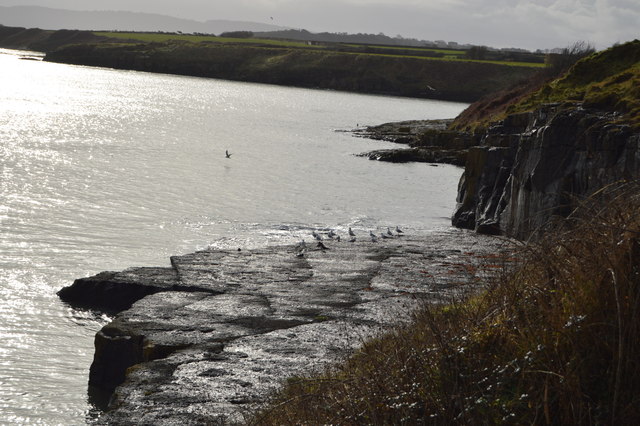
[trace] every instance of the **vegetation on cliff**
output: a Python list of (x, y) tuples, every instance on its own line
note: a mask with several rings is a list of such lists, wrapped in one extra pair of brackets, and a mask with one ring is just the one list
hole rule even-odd
[(637, 338), (640, 326), (640, 267), (637, 261), (640, 251), (640, 190), (636, 184), (610, 186), (585, 202), (557, 230), (535, 245), (528, 245), (517, 251), (512, 264), (487, 282), (487, 291), (471, 299), (444, 306), (428, 306), (416, 313), (411, 325), (369, 342), (347, 362), (319, 376), (291, 379), (270, 405), (255, 416), (255, 424), (637, 424), (640, 420), (640, 344)]
[(553, 79), (544, 73), (513, 88), (490, 96), (467, 109), (454, 122), (452, 127), (459, 130), (483, 131), (491, 122), (499, 121), (509, 114), (531, 111), (544, 104), (551, 103), (560, 103), (567, 107), (572, 107), (579, 104), (585, 107), (621, 113), (619, 120), (640, 127), (640, 40), (635, 40), (590, 55), (576, 62), (568, 71)]

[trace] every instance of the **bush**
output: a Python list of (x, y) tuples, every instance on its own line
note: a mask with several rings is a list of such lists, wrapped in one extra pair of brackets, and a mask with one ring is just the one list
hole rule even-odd
[(220, 34), (220, 37), (227, 38), (252, 38), (254, 37), (254, 33), (250, 31), (231, 31), (229, 32), (224, 32)]
[(596, 50), (591, 44), (583, 41), (578, 41), (556, 53), (549, 53), (546, 57), (545, 62), (548, 66), (547, 72), (553, 76), (558, 76), (566, 71), (579, 60), (596, 52)]

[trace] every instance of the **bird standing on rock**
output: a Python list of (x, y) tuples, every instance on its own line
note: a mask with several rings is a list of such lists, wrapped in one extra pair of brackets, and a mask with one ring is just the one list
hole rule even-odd
[(318, 247), (322, 250), (328, 250), (328, 249), (320, 240), (317, 244), (317, 248)]
[(348, 232), (349, 236), (354, 237), (355, 237), (355, 233), (353, 231), (351, 227), (349, 227)]
[(400, 226), (396, 226), (396, 230), (395, 228), (397, 234), (400, 235), (404, 233), (399, 227)]

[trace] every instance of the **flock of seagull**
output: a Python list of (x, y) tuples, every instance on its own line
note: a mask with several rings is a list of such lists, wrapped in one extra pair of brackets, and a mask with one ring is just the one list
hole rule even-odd
[[(369, 231), (369, 235), (371, 242), (377, 242), (379, 238), (384, 239), (388, 239), (402, 236), (404, 233), (397, 225), (394, 232), (388, 226), (386, 233), (382, 233), (378, 236), (373, 231)], [(323, 241), (324, 237), (313, 229), (312, 234), (313, 238), (317, 241), (316, 246), (321, 250), (328, 250)], [(303, 238), (297, 246), (297, 251), (296, 256), (303, 257), (307, 249), (307, 244)], [(341, 236), (334, 232), (334, 230), (330, 230), (325, 237), (331, 240), (339, 242), (341, 241)], [(349, 237), (348, 241), (352, 243), (356, 242), (356, 235), (350, 226), (348, 232)]]

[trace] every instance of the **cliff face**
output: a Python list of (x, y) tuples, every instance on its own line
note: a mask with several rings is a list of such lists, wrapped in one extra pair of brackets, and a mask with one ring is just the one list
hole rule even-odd
[(47, 54), (45, 61), (184, 75), (301, 87), (459, 101), (474, 101), (487, 94), (515, 83), (537, 72), (536, 68), (458, 61), (442, 61), (419, 58), (347, 53), (335, 51), (253, 45), (170, 41), (161, 43), (144, 43), (134, 44), (112, 43), (68, 45)]
[(572, 211), (578, 201), (615, 181), (636, 179), (640, 174), (640, 134), (627, 125), (612, 124), (619, 114), (584, 108), (578, 105), (568, 108), (555, 104), (546, 104), (533, 111), (511, 115), (487, 130), (479, 146), (470, 149), (464, 174), (460, 182), (456, 210), (453, 217), (453, 224), (458, 227), (474, 229), (480, 232), (502, 234), (520, 239), (535, 237), (554, 216), (565, 216)]

